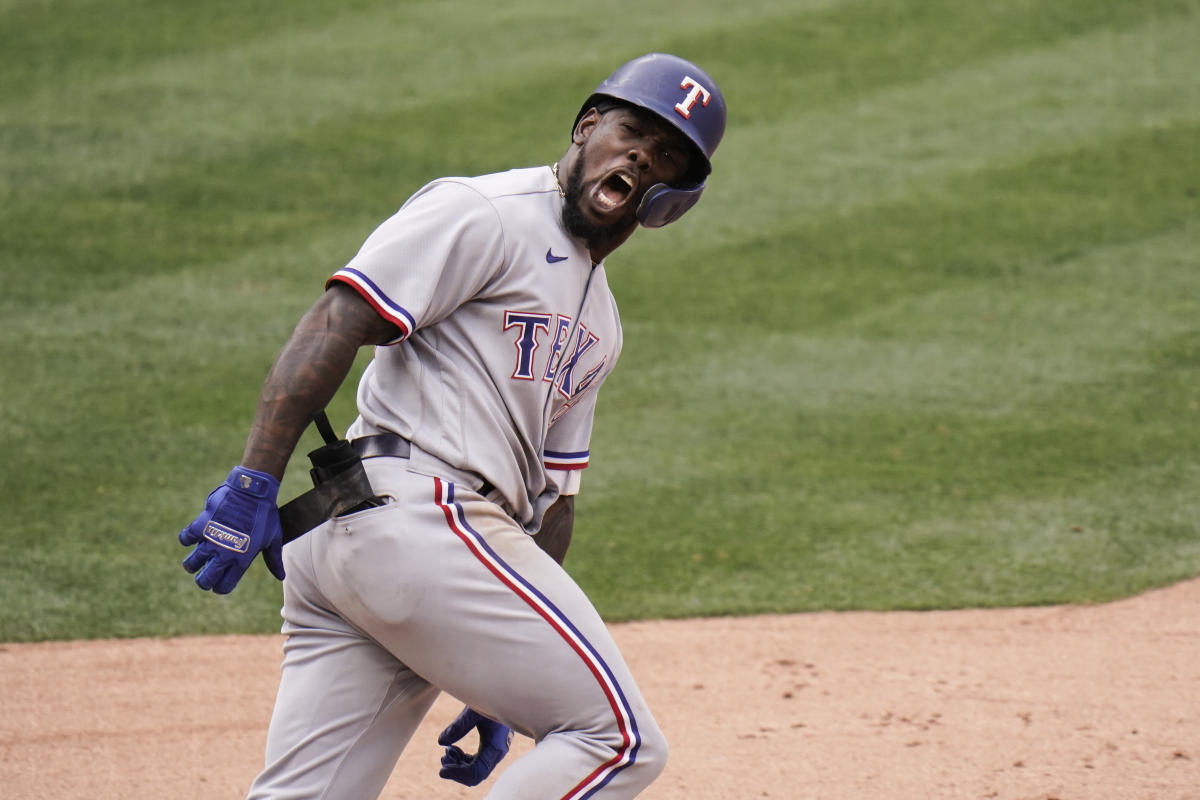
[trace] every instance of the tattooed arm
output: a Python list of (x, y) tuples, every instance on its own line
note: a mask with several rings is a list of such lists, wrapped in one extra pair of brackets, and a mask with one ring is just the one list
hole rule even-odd
[[(343, 284), (333, 284), (302, 317), (276, 359), (265, 380), (242, 460), (243, 466), (269, 473), (281, 479), (292, 452), (315, 412), (328, 404), (348, 374), (360, 347), (394, 340), (400, 330), (381, 317), (355, 291)], [(561, 565), (573, 536), (574, 496), (561, 496), (547, 511), (534, 540)]]
[(265, 380), (242, 460), (245, 467), (269, 473), (281, 479), (289, 459), (313, 414), (327, 405), (347, 376), (360, 347), (392, 340), (400, 333), (394, 325), (381, 317), (353, 290), (343, 284), (334, 284), (313, 305), (300, 320), (276, 359)]

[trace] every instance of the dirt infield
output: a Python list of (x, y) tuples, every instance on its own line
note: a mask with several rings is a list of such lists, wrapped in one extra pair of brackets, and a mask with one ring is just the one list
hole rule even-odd
[[(1003, 800), (1176, 800), (1200, 798), (1200, 580), (1104, 606), (912, 613), (845, 613), (627, 624), (613, 628), (673, 747), (664, 776), (643, 797), (661, 800), (768, 798), (790, 800), (999, 798)], [(239, 798), (257, 770), (278, 676), (281, 637), (227, 637), (0, 645), (0, 795), (6, 798)], [(436, 733), (458, 711), (458, 703), (443, 696), (405, 754), (383, 796), (392, 800), (483, 797), (485, 787), (469, 790), (437, 779)], [(513, 754), (525, 752), (532, 743), (518, 738)]]

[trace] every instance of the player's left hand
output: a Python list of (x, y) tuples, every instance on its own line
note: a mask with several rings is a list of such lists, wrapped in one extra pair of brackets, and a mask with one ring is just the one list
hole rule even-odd
[[(438, 737), (438, 744), (445, 746), (445, 752), (441, 760), (442, 767), (439, 776), (472, 787), (486, 779), (509, 750), (513, 736), (511, 729), (482, 715), (467, 707), (460, 714)], [(454, 744), (474, 729), (479, 729), (479, 750), (471, 756)]]
[(270, 474), (238, 466), (232, 470), (226, 480), (208, 496), (203, 513), (180, 532), (179, 541), (184, 546), (197, 545), (183, 561), (184, 570), (195, 575), (195, 583), (202, 589), (223, 595), (231, 592), (255, 557), (261, 552), (265, 563), (276, 578), (283, 580), (285, 576), (282, 558), (282, 531), (276, 502), (280, 486), (278, 480)]

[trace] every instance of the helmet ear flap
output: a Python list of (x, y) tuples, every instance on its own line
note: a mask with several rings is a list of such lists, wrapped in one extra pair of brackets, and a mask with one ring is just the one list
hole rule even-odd
[(688, 189), (674, 188), (662, 183), (651, 186), (645, 193), (636, 211), (636, 216), (643, 226), (649, 228), (660, 228), (676, 220), (697, 203), (704, 188), (704, 184)]

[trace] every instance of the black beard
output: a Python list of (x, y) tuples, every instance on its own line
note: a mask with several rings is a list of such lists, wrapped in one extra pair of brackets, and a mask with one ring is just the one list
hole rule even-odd
[(570, 234), (585, 241), (592, 250), (602, 249), (608, 242), (616, 238), (618, 234), (616, 227), (600, 225), (589, 220), (584, 214), (581, 207), (585, 144), (580, 148), (564, 188), (564, 204), (562, 212), (563, 223)]

